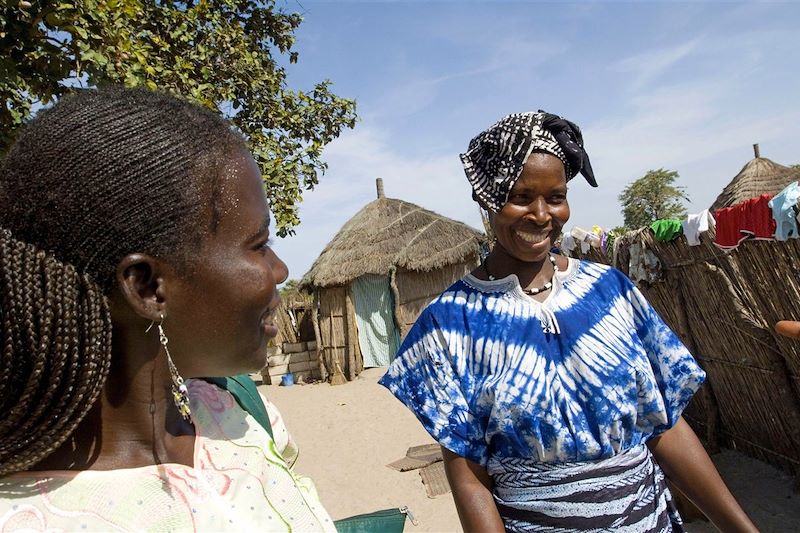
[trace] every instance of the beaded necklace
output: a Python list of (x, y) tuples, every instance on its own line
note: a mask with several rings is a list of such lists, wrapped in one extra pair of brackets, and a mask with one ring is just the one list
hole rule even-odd
[[(553, 273), (550, 280), (541, 287), (537, 288), (524, 288), (522, 289), (525, 294), (532, 296), (542, 293), (552, 288), (555, 275), (559, 270), (553, 255), (547, 255), (553, 267)], [(481, 265), (490, 281), (496, 280), (496, 277), (491, 274), (488, 269), (486, 257), (482, 260)]]

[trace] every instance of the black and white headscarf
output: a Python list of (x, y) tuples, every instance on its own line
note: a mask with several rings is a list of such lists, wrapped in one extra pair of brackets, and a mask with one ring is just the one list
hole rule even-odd
[(507, 201), (508, 195), (522, 172), (524, 164), (534, 150), (547, 152), (559, 158), (564, 165), (567, 182), (580, 172), (593, 187), (597, 186), (588, 156), (583, 148), (582, 135), (577, 125), (556, 115), (539, 110), (539, 112), (516, 113), (507, 116), (471, 140), (467, 151), (460, 156), (466, 175), (473, 188), (473, 198), (497, 213)]

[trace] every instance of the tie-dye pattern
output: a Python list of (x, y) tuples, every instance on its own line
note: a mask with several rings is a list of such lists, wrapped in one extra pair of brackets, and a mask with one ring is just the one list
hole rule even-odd
[[(490, 458), (523, 458), (546, 463), (604, 459), (641, 444), (672, 426), (706, 377), (691, 355), (633, 284), (619, 271), (600, 264), (571, 260), (569, 268), (557, 274), (552, 292), (542, 304), (524, 295), (514, 275), (495, 281), (482, 281), (470, 275), (456, 282), (423, 311), (381, 382), (414, 412), (428, 431), (442, 446), (485, 467)], [(545, 333), (541, 321), (556, 320), (560, 333)]]

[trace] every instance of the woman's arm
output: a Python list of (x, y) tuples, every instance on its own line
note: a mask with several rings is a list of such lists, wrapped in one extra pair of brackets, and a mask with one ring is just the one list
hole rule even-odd
[(496, 506), (492, 493), (492, 481), (485, 468), (442, 447), (443, 456), (446, 474), (452, 490), (454, 500), (462, 526), (465, 532), (504, 532), (504, 526)]
[(650, 440), (647, 445), (666, 475), (712, 522), (721, 532), (754, 532), (758, 531), (727, 488), (702, 445), (689, 425), (681, 416), (674, 426), (659, 436)]

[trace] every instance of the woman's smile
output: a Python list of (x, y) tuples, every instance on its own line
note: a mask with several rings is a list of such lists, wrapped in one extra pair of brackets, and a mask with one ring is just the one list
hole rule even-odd
[(545, 240), (551, 235), (552, 231), (551, 229), (545, 229), (541, 230), (533, 231), (534, 232), (529, 231), (515, 230), (516, 237), (518, 237), (527, 243), (532, 244), (537, 244)]

